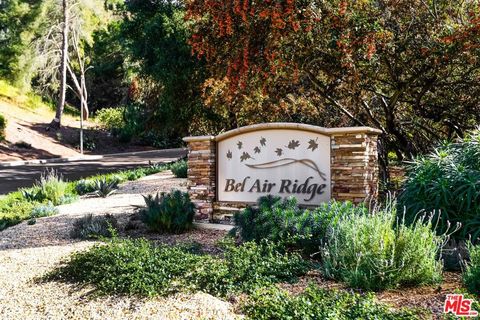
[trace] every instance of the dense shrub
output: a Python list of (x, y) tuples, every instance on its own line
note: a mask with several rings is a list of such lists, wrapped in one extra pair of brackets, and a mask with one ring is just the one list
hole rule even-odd
[(104, 216), (94, 216), (90, 214), (76, 220), (73, 225), (73, 229), (71, 230), (70, 234), (72, 238), (89, 239), (97, 239), (101, 237), (112, 237), (114, 232), (118, 229), (118, 224), (117, 220), (113, 215), (107, 214)]
[(178, 178), (187, 178), (188, 174), (188, 165), (186, 160), (180, 160), (170, 165), (170, 168), (173, 174)]
[(119, 134), (124, 127), (125, 127), (126, 123), (124, 116), (125, 108), (105, 108), (100, 110), (96, 114), (96, 120), (104, 126), (108, 130), (115, 134)]
[(403, 319), (420, 319), (414, 313), (404, 310), (396, 311), (391, 309), (386, 305), (377, 302), (372, 294), (365, 295), (361, 295), (353, 293), (322, 289), (314, 285), (309, 285), (300, 295), (292, 295), (285, 291), (272, 286), (258, 289), (252, 294), (242, 306), (242, 310), (248, 319), (257, 320), (291, 319), (314, 320), (320, 319), (331, 320), (372, 319), (398, 320)]
[(6, 136), (6, 125), (7, 123), (5, 118), (1, 113), (0, 115), (0, 142), (4, 140)]
[(298, 207), (296, 199), (292, 197), (284, 200), (279, 197), (269, 196), (259, 198), (257, 207), (248, 207), (241, 212), (234, 215), (235, 228), (232, 232), (238, 232), (244, 241), (255, 241), (259, 242), (263, 239), (268, 239), (277, 242), (281, 242), (288, 245), (293, 245), (304, 250), (309, 253), (319, 251), (320, 245), (324, 242), (328, 230), (335, 226), (340, 217), (366, 213), (367, 209), (363, 206), (355, 206), (349, 202), (338, 202), (334, 201), (322, 204), (317, 208), (312, 210), (306, 210)]
[(466, 263), (466, 268), (463, 274), (463, 281), (468, 290), (473, 294), (480, 295), (480, 245), (474, 246), (470, 243), (468, 247), (470, 261)]
[(166, 295), (181, 291), (195, 291), (199, 290), (218, 295), (223, 295), (239, 292), (243, 290), (252, 290), (261, 285), (292, 280), (306, 272), (309, 266), (297, 255), (293, 254), (281, 255), (268, 243), (257, 245), (253, 243), (236, 248), (232, 245), (227, 246), (224, 259), (207, 255), (201, 255), (193, 253), (185, 247), (178, 246), (174, 247), (163, 246), (157, 247), (145, 240), (120, 240), (115, 238), (105, 244), (97, 245), (83, 252), (76, 253), (69, 258), (65, 265), (58, 268), (51, 273), (47, 278), (92, 284), (103, 294), (135, 294), (151, 296), (156, 295)]
[(437, 236), (431, 228), (431, 220), (426, 219), (425, 223), (421, 218), (413, 226), (408, 226), (402, 221), (396, 219), (396, 203), (391, 203), (380, 209), (376, 209), (366, 215), (354, 215), (340, 220), (329, 235), (329, 239), (323, 250), (323, 269), (326, 276), (344, 281), (350, 286), (370, 290), (379, 290), (401, 286), (427, 284), (436, 283), (441, 280), (442, 264), (437, 259), (445, 239), (441, 236)]
[(418, 158), (410, 165), (404, 189), (399, 198), (399, 205), (406, 208), (406, 218), (409, 223), (413, 222), (419, 211), (424, 210), (431, 212), (435, 210), (436, 214), (441, 216), (437, 229), (439, 234), (443, 233), (448, 229), (450, 224), (462, 223), (462, 228), (451, 236), (460, 240), (467, 239), (470, 235), (476, 240), (480, 235), (480, 130), (476, 130), (467, 137), (457, 143), (451, 143), (440, 147), (434, 152), (428, 156)]
[(151, 229), (155, 231), (165, 232), (180, 233), (190, 229), (193, 224), (194, 210), (194, 206), (189, 197), (188, 193), (177, 190), (175, 190), (168, 194), (162, 193), (155, 196), (149, 195), (144, 197), (146, 205), (146, 208), (141, 211), (141, 217), (143, 222)]

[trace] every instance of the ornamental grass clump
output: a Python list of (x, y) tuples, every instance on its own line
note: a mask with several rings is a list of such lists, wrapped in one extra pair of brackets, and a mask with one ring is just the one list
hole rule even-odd
[(46, 170), (41, 176), (35, 187), (33, 189), (37, 192), (36, 196), (36, 200), (40, 202), (49, 201), (54, 205), (60, 205), (66, 203), (66, 195), (68, 195), (68, 185), (58, 173), (53, 169), (49, 170)]
[(404, 207), (406, 211), (405, 219), (409, 223), (413, 223), (420, 211), (433, 212), (440, 218), (437, 228), (438, 234), (443, 234), (452, 225), (462, 224), (460, 228), (450, 236), (454, 239), (463, 240), (471, 238), (476, 240), (480, 235), (480, 129), (476, 129), (459, 142), (446, 144), (437, 148), (432, 154), (415, 159), (408, 169), (407, 178), (404, 188), (399, 197), (399, 205), (402, 213)]
[(328, 240), (322, 251), (323, 268), (324, 274), (328, 277), (346, 282), (351, 287), (374, 291), (403, 286), (409, 286), (438, 283), (442, 277), (442, 263), (438, 258), (446, 237), (436, 235), (432, 228), (432, 218), (418, 219), (413, 225), (407, 226), (403, 220), (397, 219), (396, 206), (395, 202), (389, 202), (382, 208), (375, 208), (371, 213), (364, 215), (354, 215), (340, 220), (328, 235)]

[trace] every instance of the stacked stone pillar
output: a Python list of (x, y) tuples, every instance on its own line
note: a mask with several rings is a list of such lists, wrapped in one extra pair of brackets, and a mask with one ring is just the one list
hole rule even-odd
[(340, 132), (331, 134), (331, 170), (332, 198), (341, 201), (349, 200), (357, 203), (376, 198), (378, 194), (378, 172), (377, 131), (371, 132)]
[(216, 192), (215, 187), (216, 181), (216, 143), (213, 136), (203, 136), (199, 137), (191, 137), (183, 139), (188, 143), (188, 190), (190, 197), (196, 208), (195, 220), (211, 220), (213, 217), (213, 206)]

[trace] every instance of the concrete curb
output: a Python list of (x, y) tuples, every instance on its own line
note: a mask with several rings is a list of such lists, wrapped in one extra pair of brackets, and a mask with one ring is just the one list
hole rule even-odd
[(41, 159), (23, 160), (4, 162), (0, 162), (0, 167), (12, 167), (25, 165), (36, 164), (62, 163), (71, 162), (81, 161), (96, 160), (104, 159), (104, 155), (93, 155), (91, 156), (78, 156), (58, 158), (46, 159)]

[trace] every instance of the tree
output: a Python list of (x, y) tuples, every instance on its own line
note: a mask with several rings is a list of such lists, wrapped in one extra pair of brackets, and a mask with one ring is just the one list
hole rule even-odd
[[(55, 117), (51, 122), (50, 127), (55, 129), (61, 127), (61, 119), (65, 105), (67, 85), (67, 77), (68, 55), (69, 43), (68, 45), (69, 35), (69, 13), (70, 9), (67, 0), (62, 0), (62, 12), (63, 20), (61, 29), (61, 33), (62, 41), (60, 51), (60, 80), (59, 95), (56, 108), (56, 112)], [(81, 106), (81, 112), (83, 112), (83, 103)]]
[(47, 10), (51, 15), (51, 21), (47, 32), (37, 39), (36, 44), (37, 57), (35, 66), (38, 76), (38, 81), (46, 91), (57, 94), (57, 104), (55, 117), (50, 124), (50, 128), (59, 128), (65, 104), (67, 88), (71, 88), (80, 101), (80, 111), (88, 118), (87, 88), (85, 84), (85, 73), (88, 69), (88, 58), (84, 54), (84, 46), (92, 42), (92, 35), (96, 29), (100, 28), (104, 22), (106, 14), (103, 8), (103, 3), (99, 0), (62, 0), (61, 2), (55, 0), (50, 2)]
[[(189, 4), (188, 18), (193, 22), (192, 46), (196, 54), (207, 59), (213, 77), (206, 84), (215, 83), (213, 94), (218, 94), (219, 84), (229, 86), (220, 94), (223, 101), (234, 101), (233, 110), (237, 117), (243, 110), (234, 107), (241, 101), (245, 101), (258, 94), (259, 87), (272, 108), (290, 109), (296, 99), (311, 100), (320, 114), (326, 112), (332, 115), (331, 120), (322, 117), (317, 125), (369, 125), (382, 130), (382, 158), (386, 164), (388, 151), (393, 151), (399, 160), (407, 159), (432, 147), (432, 142), (462, 134), (480, 121), (479, 1), (415, 0), (380, 0), (353, 1), (341, 0), (313, 1), (273, 0), (257, 2), (236, 0), (222, 1), (191, 0)], [(269, 108), (260, 108), (267, 113)], [(316, 121), (313, 116), (308, 122)]]
[(131, 90), (138, 92), (134, 95), (137, 101), (143, 105), (146, 116), (144, 131), (147, 135), (156, 137), (153, 144), (163, 146), (177, 144), (182, 137), (193, 131), (197, 133), (205, 132), (215, 125), (215, 120), (207, 124), (201, 120), (206, 118), (201, 98), (201, 85), (204, 80), (204, 64), (202, 60), (192, 56), (190, 47), (187, 42), (191, 35), (189, 25), (185, 20), (185, 7), (182, 1), (138, 1), (126, 1), (121, 28), (125, 47), (128, 48), (129, 59), (132, 63), (136, 79), (135, 84), (140, 84)]
[(7, 79), (19, 87), (26, 90), (30, 88), (30, 81), (33, 73), (32, 68), (35, 55), (31, 45), (32, 41), (45, 30), (45, 23), (47, 19), (44, 10), (45, 5), (43, 1), (23, 0), (2, 0), (0, 3), (0, 77)]

